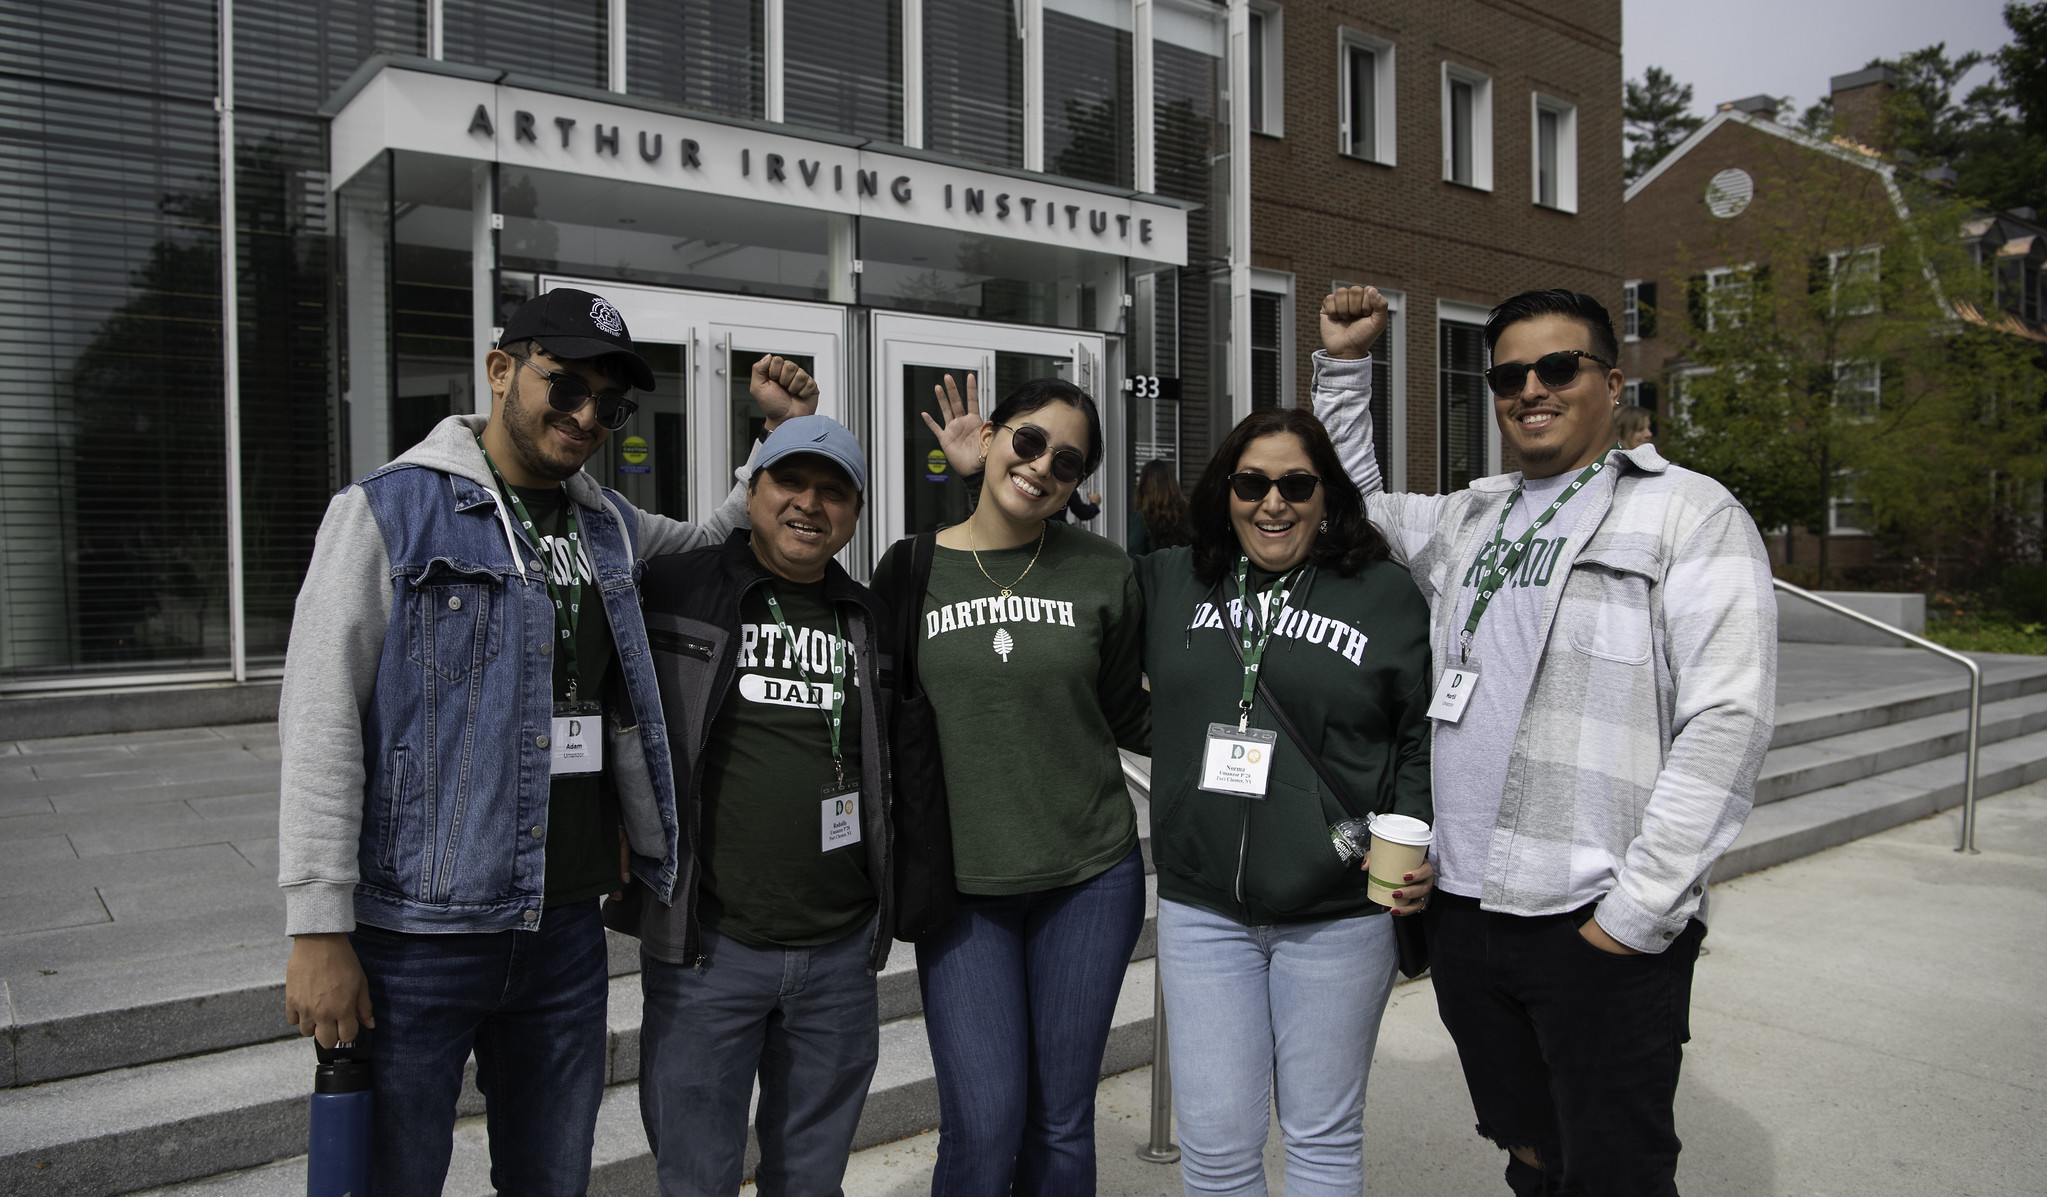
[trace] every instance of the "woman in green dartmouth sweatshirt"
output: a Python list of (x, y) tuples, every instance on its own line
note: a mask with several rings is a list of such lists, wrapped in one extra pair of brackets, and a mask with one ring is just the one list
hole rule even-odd
[[(1268, 1077), (1276, 1095), (1286, 1149), (1286, 1192), (1357, 1194), (1362, 1182), (1362, 1110), (1374, 1044), (1397, 964), (1394, 936), (1385, 909), (1368, 901), (1365, 872), (1336, 854), (1329, 829), (1350, 816), (1272, 714), (1265, 688), (1362, 811), (1391, 811), (1432, 822), (1427, 721), (1430, 674), (1427, 605), (1365, 512), (1320, 422), (1302, 410), (1262, 410), (1251, 414), (1226, 437), (1191, 498), (1195, 544), (1142, 557), (1136, 564), (1148, 612), (1144, 658), (1151, 684), (1154, 751), (1152, 843), (1159, 884), (1158, 957), (1171, 1034), (1171, 1070), (1186, 1189), (1191, 1192), (1264, 1192), (1262, 1150), (1268, 1131)], [(1430, 867), (1422, 864), (1395, 898), (1418, 910), (1430, 887)]]
[[(948, 422), (931, 424), (957, 467), (982, 469), (979, 504), (967, 521), (940, 531), (922, 607), (917, 669), (935, 711), (952, 829), (959, 914), (915, 943), (923, 1007), (942, 1108), (933, 1197), (1094, 1192), (1094, 1098), (1115, 1004), (1143, 918), (1145, 886), (1134, 811), (1122, 777), (1118, 746), (1149, 751), (1149, 712), (1141, 682), (1142, 603), (1130, 560), (1116, 544), (1053, 518), (1101, 461), (1104, 442), (1094, 401), (1057, 378), (1026, 382), (981, 423), (972, 375), (963, 404), (949, 375), (940, 396)], [(896, 571), (912, 567), (906, 540), (893, 547), (876, 570), (875, 590), (891, 595)]]

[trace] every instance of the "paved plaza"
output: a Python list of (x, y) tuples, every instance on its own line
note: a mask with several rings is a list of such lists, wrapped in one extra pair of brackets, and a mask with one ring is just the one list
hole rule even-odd
[[(1714, 888), (1712, 931), (1696, 974), (1692, 1027), (1676, 1112), (1685, 1145), (1678, 1182), (1686, 1194), (1733, 1197), (2030, 1197), (2047, 1189), (2047, 785), (2038, 782), (1981, 804), (1978, 857), (1953, 853), (1959, 816), (1951, 811)], [(1366, 1194), (1399, 1197), (1504, 1196), (1503, 1154), (1476, 1137), (1457, 1059), (1425, 979), (1397, 987), (1379, 1039), (1366, 1111)], [(1100, 1089), (1097, 1127), (1104, 1197), (1178, 1197), (1178, 1167), (1143, 1163), (1134, 1154), (1148, 1139), (1151, 1068), (1110, 1077)], [(929, 1192), (935, 1133), (856, 1154), (845, 1187), (848, 1197), (920, 1197)], [(1283, 1192), (1283, 1162), (1276, 1136), (1267, 1149), (1268, 1184)]]

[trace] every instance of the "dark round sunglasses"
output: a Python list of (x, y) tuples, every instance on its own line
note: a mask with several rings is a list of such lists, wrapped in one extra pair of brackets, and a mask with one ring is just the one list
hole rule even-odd
[(1318, 476), (1304, 473), (1290, 473), (1276, 478), (1254, 472), (1241, 472), (1230, 475), (1231, 490), (1241, 500), (1251, 503), (1262, 502), (1276, 485), (1282, 499), (1290, 503), (1302, 503), (1310, 499), (1321, 480)]
[[(574, 415), (594, 396), (592, 390), (582, 378), (571, 374), (546, 370), (525, 358), (514, 359), (548, 379), (547, 401), (550, 407), (557, 412)], [(623, 427), (637, 410), (638, 404), (620, 391), (595, 392), (597, 424), (609, 430), (616, 431)]]
[(1532, 364), (1520, 362), (1498, 363), (1483, 374), (1494, 395), (1505, 398), (1519, 395), (1524, 388), (1527, 375), (1532, 368), (1539, 382), (1549, 388), (1561, 388), (1574, 382), (1580, 370), (1580, 359), (1589, 359), (1609, 369), (1614, 364), (1585, 351), (1563, 350), (1541, 356)]
[[(1030, 424), (1016, 426), (1000, 425), (1012, 432), (1012, 449), (1021, 461), (1030, 462), (1044, 455), (1049, 447), (1049, 438), (1043, 429)], [(1053, 450), (1050, 466), (1052, 475), (1062, 483), (1072, 484), (1078, 481), (1085, 470), (1085, 458), (1079, 451), (1071, 448)]]

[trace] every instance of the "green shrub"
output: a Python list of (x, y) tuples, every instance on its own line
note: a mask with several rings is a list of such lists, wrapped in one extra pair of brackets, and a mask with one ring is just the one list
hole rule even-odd
[(2047, 564), (2009, 566), (2003, 573), (2000, 591), (2000, 599), (2005, 608), (2020, 620), (2028, 622), (2047, 622)]

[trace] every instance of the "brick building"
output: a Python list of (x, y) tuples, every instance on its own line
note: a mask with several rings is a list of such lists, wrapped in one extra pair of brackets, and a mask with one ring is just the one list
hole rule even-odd
[[(1727, 104), (1625, 192), (1625, 271), (1621, 362), (1633, 401), (1655, 410), (1675, 410), (1686, 377), (1700, 368), (1686, 356), (1695, 329), (1708, 329), (1717, 312), (1752, 285), (1786, 287), (1786, 280), (1802, 280), (1806, 288), (1847, 287), (1855, 277), (1890, 280), (1879, 243), (1897, 236), (1915, 197), (1946, 188), (1954, 176), (1943, 167), (1917, 172), (1908, 155), (1887, 154), (1886, 111), (1896, 75), (1880, 66), (1832, 78), (1835, 135), (1825, 140), (1778, 122), (1774, 99), (1761, 95)], [(2047, 238), (2032, 209), (1982, 214), (1961, 231), (1980, 265), (1996, 271), (1998, 313), (1963, 312), (1965, 318), (1995, 322), (2014, 335), (2047, 340), (2041, 321)], [(1866, 509), (1848, 493), (1834, 498), (1829, 510), (1830, 563), (1843, 568), (1870, 566), (1879, 548), (1867, 528)], [(1881, 404), (1887, 381), (1879, 364), (1840, 362), (1836, 401)], [(1774, 564), (1809, 564), (1817, 560), (1817, 532), (1795, 526), (1767, 534)]]
[(1395, 301), (1395, 320), (1378, 350), (1376, 414), (1388, 486), (1422, 492), (1452, 489), (1504, 467), (1489, 398), (1479, 372), (1486, 366), (1480, 327), (1488, 307), (1521, 290), (1558, 285), (1593, 294), (1619, 316), (1622, 295), (1621, 6), (1617, 0), (1509, 5), (1463, 0), (1423, 6), (1364, 0), (1278, 5), (1253, 1), (1251, 35), (1251, 221), (1253, 396), (1257, 406), (1307, 402), (1320, 299), (1336, 283), (1374, 284)]

